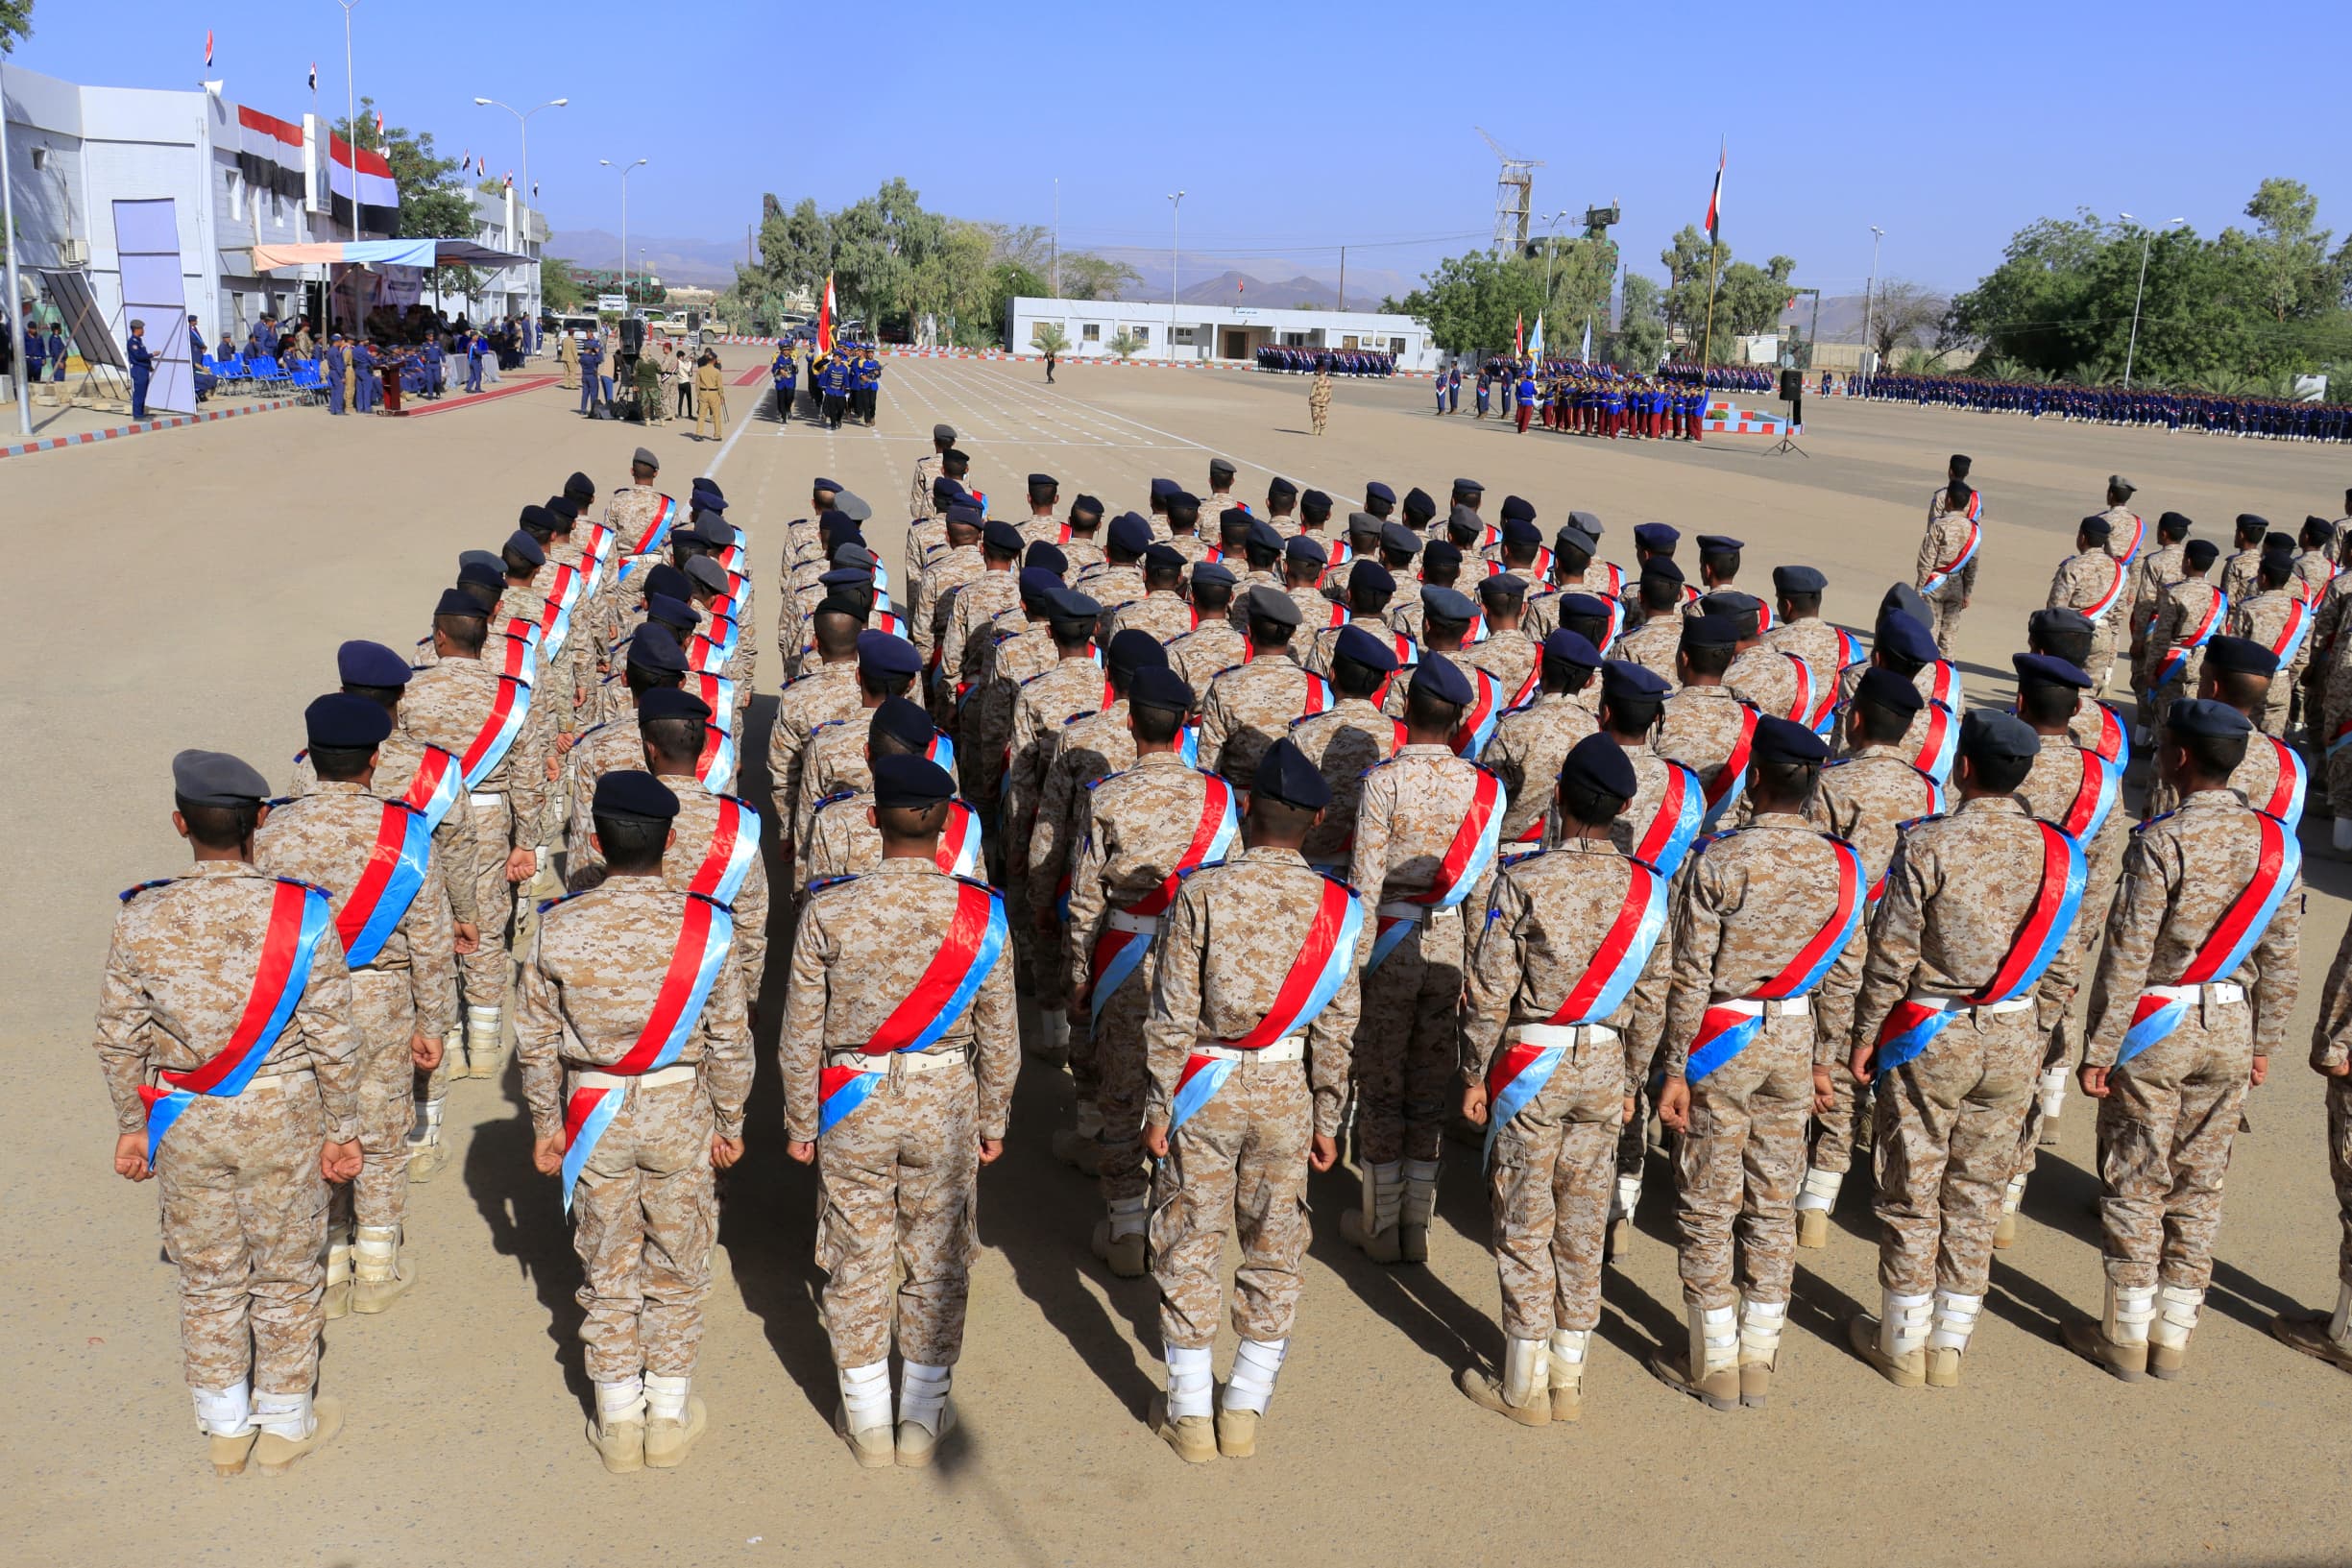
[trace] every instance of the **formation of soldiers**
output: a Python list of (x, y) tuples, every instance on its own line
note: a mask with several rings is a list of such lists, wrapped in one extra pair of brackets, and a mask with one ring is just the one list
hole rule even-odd
[(2054, 382), (2022, 382), (1951, 375), (1880, 374), (1850, 379), (1848, 394), (1876, 399), (1959, 408), (1981, 413), (2008, 413), (2114, 425), (2131, 425), (2265, 439), (2340, 443), (2352, 441), (2352, 403), (2310, 401), (2114, 386), (2083, 387)]
[(1257, 370), (1295, 374), (1319, 374), (1383, 377), (1394, 374), (1395, 356), (1390, 352), (1366, 350), (1330, 350), (1269, 345), (1257, 348), (1254, 357)]
[[(1158, 478), (1136, 512), (1031, 473), (999, 517), (945, 424), (913, 473), (896, 572), (865, 543), (872, 506), (825, 477), (782, 534), (766, 802), (734, 794), (758, 651), (749, 543), (710, 478), (674, 500), (644, 448), (610, 495), (576, 472), (492, 552), (467, 552), (413, 651), (348, 641), (283, 798), (239, 759), (190, 751), (174, 760), (174, 819), (194, 865), (123, 895), (96, 1029), (126, 1179), (158, 1179), (196, 1415), (218, 1470), (282, 1469), (336, 1435), (343, 1411), (316, 1389), (323, 1321), (392, 1309), (419, 1276), (403, 1227), (409, 1186), (437, 1174), (450, 1081), (501, 1078), (511, 1031), (539, 1170), (559, 1181), (581, 1263), (592, 1448), (611, 1472), (682, 1464), (708, 1426), (696, 1376), (721, 1171), (745, 1153), (753, 1018), (772, 938), (787, 956), (779, 1044), (787, 1156), (818, 1171), (823, 1319), (839, 1377), (836, 1428), (861, 1466), (926, 1465), (953, 1428), (981, 1169), (1002, 1156), (1018, 1073), (1069, 1071), (1077, 1112), (1051, 1143), (1103, 1195), (1087, 1248), (1117, 1277), (1155, 1280), (1166, 1381), (1152, 1424), (1187, 1462), (1252, 1455), (1297, 1322), (1309, 1176), (1351, 1154), (1361, 1195), (1338, 1228), (1376, 1263), (1423, 1264), (1449, 1132), (1483, 1146), (1507, 1352), (1459, 1379), (1468, 1398), (1525, 1426), (1577, 1418), (1607, 1257), (1627, 1245), (1655, 1136), (1670, 1144), (1686, 1336), (1653, 1360), (1659, 1379), (1718, 1410), (1767, 1404), (1800, 1247), (1819, 1246), (1857, 1149), (1873, 1148), (1882, 1298), (1849, 1327), (1855, 1353), (1901, 1387), (1958, 1384), (1988, 1278), (2072, 1076), (2099, 1103), (2105, 1306), (2066, 1340), (2119, 1378), (2181, 1375), (2210, 1273), (2231, 1140), (2297, 995), (2303, 760), (2273, 730), (2282, 707), (2352, 732), (2340, 519), (2306, 535), (2329, 571), (2258, 543), (2254, 593), (2225, 611), (2212, 545), (2169, 513), (2146, 543), (2120, 476), (2028, 628), (2014, 712), (1967, 709), (1947, 642), (1978, 570), (1981, 503), (1959, 458), (1931, 501), (1917, 580), (1887, 591), (1868, 641), (1821, 618), (1825, 573), (1778, 566), (1767, 600), (1738, 587), (1745, 545), (1645, 525), (1621, 567), (1583, 510), (1545, 536), (1528, 501), (1367, 484), (1359, 510), (1277, 476), (1249, 503), (1220, 458), (1201, 496)], [(2352, 940), (2332, 969), (2311, 1061), (2329, 1077), (2333, 1171), (2352, 1239)], [(2147, 677), (2135, 738), (2169, 810), (2126, 833), (2122, 786), (2135, 734), (2097, 694), (2122, 629)], [(2280, 1317), (2282, 1340), (2352, 1372), (2352, 1240), (2335, 1311)], [(2303, 686), (2267, 601), (2285, 593), (2326, 675)], [(1226, 1313), (1242, 1340), (1221, 1387), (1211, 1351)], [(2352, 791), (2330, 761), (2340, 836)]]
[(779, 338), (770, 370), (778, 421), (789, 422), (797, 404), (799, 389), (805, 384), (809, 402), (806, 418), (819, 421), (837, 430), (846, 419), (872, 427), (876, 418), (883, 369), (875, 345), (841, 343), (830, 353), (820, 353), (811, 342), (804, 363), (800, 339)]

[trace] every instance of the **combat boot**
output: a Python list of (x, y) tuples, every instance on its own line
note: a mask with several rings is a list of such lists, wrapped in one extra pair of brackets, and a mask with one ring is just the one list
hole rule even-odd
[(323, 1447), (338, 1434), (344, 1418), (340, 1401), (329, 1396), (315, 1399), (308, 1391), (299, 1394), (255, 1394), (255, 1420), (260, 1431), (252, 1455), (264, 1473), (281, 1474), (299, 1459)]
[(1344, 1239), (1363, 1249), (1369, 1260), (1389, 1265), (1401, 1261), (1399, 1224), (1404, 1194), (1403, 1162), (1393, 1161), (1363, 1166), (1363, 1201), (1360, 1210), (1343, 1213), (1341, 1226)]
[(359, 1226), (353, 1257), (356, 1283), (352, 1308), (364, 1315), (383, 1313), (417, 1281), (417, 1266), (403, 1254), (400, 1227)]
[(840, 1404), (837, 1410), (836, 1430), (849, 1446), (859, 1465), (867, 1468), (892, 1467), (896, 1461), (887, 1359), (865, 1366), (839, 1370)]
[(633, 1376), (624, 1380), (595, 1383), (595, 1411), (587, 1424), (586, 1436), (609, 1474), (634, 1473), (643, 1467), (646, 1402), (643, 1376)]
[(1758, 1410), (1766, 1407), (1771, 1379), (1777, 1368), (1777, 1357), (1787, 1316), (1788, 1303), (1749, 1300), (1743, 1301), (1739, 1329), (1738, 1376), (1741, 1406)]
[(2334, 848), (2340, 852), (2352, 852), (2352, 815), (2337, 816), (2332, 826), (2332, 839)]
[(2057, 1122), (2063, 1107), (2068, 1083), (2071, 1075), (2068, 1067), (2062, 1063), (2045, 1070), (2041, 1075), (2038, 1089), (2041, 1116), (2037, 1136), (2038, 1146), (2049, 1146), (2057, 1143)]
[(2165, 1380), (2177, 1379), (2183, 1373), (2187, 1349), (2200, 1312), (2205, 1291), (2164, 1285), (2158, 1291), (2157, 1315), (2149, 1323), (2147, 1371), (2154, 1377)]
[(353, 1291), (351, 1244), (344, 1227), (338, 1223), (331, 1227), (326, 1262), (326, 1277), (323, 1310), (326, 1320), (341, 1319), (351, 1311)]
[(1993, 1236), (1993, 1247), (2004, 1250), (2015, 1243), (2023, 1196), (2027, 1178), (2024, 1171), (2010, 1177), (2004, 1191), (2001, 1208)]
[(436, 1098), (419, 1102), (416, 1119), (406, 1141), (409, 1180), (418, 1183), (429, 1182), (448, 1163), (449, 1155), (442, 1139), (445, 1099)]
[(1434, 1212), (1441, 1163), (1438, 1159), (1418, 1160), (1409, 1158), (1402, 1162), (1404, 1186), (1397, 1234), (1399, 1257), (1405, 1263), (1425, 1264), (1428, 1256), (1428, 1231)]
[(645, 1402), (643, 1446), (643, 1462), (650, 1468), (671, 1468), (681, 1465), (708, 1425), (704, 1402), (691, 1394), (691, 1377), (648, 1374), (644, 1377)]
[(469, 1004), (466, 1009), (466, 1076), (477, 1079), (497, 1079), (505, 1062), (502, 1008), (496, 1005), (485, 1007)]
[(1828, 1245), (1831, 1219), (1845, 1173), (1808, 1169), (1795, 1201), (1796, 1245), (1814, 1250)]
[(1082, 1098), (1076, 1104), (1075, 1124), (1072, 1128), (1055, 1130), (1051, 1139), (1053, 1152), (1056, 1158), (1078, 1170), (1084, 1176), (1095, 1177), (1100, 1175), (1100, 1136), (1103, 1126), (1103, 1119), (1099, 1107), (1092, 1101)]
[(1090, 1243), (1095, 1256), (1106, 1263), (1113, 1275), (1122, 1278), (1140, 1278), (1146, 1271), (1147, 1240), (1145, 1226), (1146, 1201), (1141, 1195), (1112, 1200), (1107, 1218), (1097, 1221)]
[(1287, 1340), (1262, 1341), (1241, 1339), (1216, 1415), (1215, 1434), (1218, 1452), (1229, 1459), (1254, 1457), (1257, 1427), (1267, 1409), (1287, 1349)]
[(1927, 1343), (1925, 1372), (1927, 1386), (1936, 1387), (1954, 1387), (1959, 1385), (1962, 1357), (1977, 1324), (1983, 1302), (1982, 1295), (1961, 1295), (1939, 1289), (1934, 1295), (1932, 1327)]
[(1457, 1376), (1457, 1386), (1474, 1403), (1526, 1427), (1548, 1425), (1552, 1417), (1552, 1400), (1549, 1383), (1549, 1346), (1546, 1340), (1509, 1338), (1499, 1378), (1475, 1366), (1465, 1366)]
[(1855, 1352), (1897, 1387), (1915, 1388), (1926, 1386), (1927, 1348), (1933, 1300), (1932, 1293), (1911, 1295), (1882, 1290), (1881, 1313), (1876, 1317), (1860, 1313), (1848, 1321), (1848, 1340)]
[(1071, 1025), (1066, 1010), (1042, 1010), (1043, 1047), (1039, 1054), (1041, 1060), (1058, 1069), (1067, 1066), (1070, 1056)]
[(2317, 1313), (2281, 1314), (2274, 1317), (2269, 1327), (2273, 1337), (2290, 1347), (2352, 1374), (2352, 1283), (2340, 1285), (2339, 1300), (2333, 1314)]
[(1614, 1260), (1624, 1256), (1634, 1232), (1634, 1218), (1643, 1185), (1643, 1175), (1619, 1173), (1615, 1179), (1615, 1186), (1608, 1219), (1605, 1242), (1605, 1258)]
[(938, 1443), (957, 1426), (956, 1411), (949, 1398), (952, 1381), (952, 1368), (909, 1362), (903, 1363), (895, 1449), (895, 1462), (902, 1467), (925, 1467), (933, 1461)]
[(1214, 1387), (1211, 1346), (1182, 1347), (1169, 1345), (1163, 1351), (1170, 1374), (1167, 1392), (1154, 1402), (1153, 1429), (1182, 1459), (1191, 1464), (1208, 1463), (1218, 1458), (1219, 1448), (1212, 1419)]
[(210, 1459), (218, 1476), (237, 1475), (243, 1471), (259, 1434), (252, 1419), (250, 1386), (241, 1383), (230, 1388), (218, 1390), (191, 1389), (199, 1424), (207, 1437)]
[(1737, 1307), (1707, 1308), (1686, 1303), (1688, 1340), (1685, 1358), (1678, 1361), (1663, 1347), (1651, 1358), (1650, 1369), (1661, 1382), (1719, 1411), (1736, 1411), (1740, 1402)]
[(2149, 1328), (2155, 1315), (2154, 1287), (2118, 1287), (2110, 1280), (2105, 1287), (2105, 1307), (2099, 1321), (2074, 1321), (2064, 1324), (2061, 1332), (2068, 1346), (2124, 1382), (2136, 1382), (2146, 1378), (2149, 1354)]
[(1554, 1422), (1573, 1422), (1581, 1418), (1581, 1386), (1592, 1330), (1555, 1330), (1549, 1336), (1547, 1364), (1551, 1416)]

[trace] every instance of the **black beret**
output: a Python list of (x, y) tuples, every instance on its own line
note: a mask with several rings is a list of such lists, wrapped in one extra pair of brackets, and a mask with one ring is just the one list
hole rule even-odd
[(1489, 604), (1516, 602), (1523, 599), (1527, 586), (1523, 579), (1509, 573), (1497, 573), (1481, 580), (1475, 587), (1481, 600)]
[(1685, 575), (1681, 567), (1669, 557), (1654, 554), (1643, 562), (1639, 575), (1640, 581), (1664, 580), (1679, 586), (1685, 582)]
[(1319, 769), (1288, 737), (1277, 739), (1263, 755), (1256, 768), (1253, 790), (1301, 809), (1319, 810), (1329, 805), (1330, 791)]
[(2190, 541), (2184, 547), (2184, 560), (2190, 567), (2200, 570), (2210, 567), (2218, 556), (2219, 548), (2212, 541), (2198, 539)]
[[(723, 515), (728, 505), (724, 496), (714, 490), (708, 491), (698, 488), (690, 496), (690, 508), (693, 515)], [(842, 492), (837, 497), (834, 510), (840, 514), (845, 503), (855, 499), (848, 492)], [(864, 520), (861, 517), (852, 520)]]
[[(691, 481), (691, 492), (699, 495), (705, 494), (718, 497), (723, 501), (723, 491), (715, 478), (706, 474), (697, 476)], [(841, 487), (836, 486), (831, 487), (837, 491)]]
[(1452, 490), (1457, 493), (1483, 495), (1484, 487), (1481, 482), (1470, 478), (1457, 477), (1452, 482)]
[(1516, 520), (1532, 522), (1538, 515), (1535, 506), (1517, 495), (1508, 495), (1500, 505), (1499, 517), (1506, 522)]
[(1237, 580), (1231, 570), (1220, 562), (1203, 560), (1193, 565), (1190, 573), (1191, 581), (1197, 587), (1203, 584), (1232, 586)]
[(2038, 755), (2041, 740), (2029, 725), (2014, 714), (1984, 708), (1968, 712), (1961, 723), (1958, 745), (1961, 755), (1976, 761), (1996, 760), (2010, 761), (2026, 760)]
[(2103, 542), (2111, 537), (2112, 527), (2108, 519), (2099, 515), (2090, 515), (2082, 518), (2078, 525), (2078, 537)]
[[(583, 472), (575, 470), (565, 481), (564, 490), (567, 495), (592, 499), (596, 493), (594, 483)], [(633, 461), (658, 470), (660, 466), (658, 461), (646, 448), (639, 447), (636, 452)]]
[(1424, 657), (1416, 667), (1410, 690), (1417, 693), (1425, 692), (1437, 700), (1457, 706), (1466, 706), (1473, 700), (1474, 688), (1468, 678), (1443, 654), (1433, 652)]
[(2165, 724), (2168, 730), (2184, 736), (2222, 738), (2249, 734), (2252, 722), (2237, 710), (2216, 701), (2194, 699), (2174, 700), (2167, 711)]
[(413, 673), (407, 662), (390, 648), (376, 642), (355, 639), (343, 642), (338, 649), (337, 660), (338, 679), (343, 685), (386, 688), (405, 687)]
[(1270, 498), (1295, 498), (1297, 495), (1297, 487), (1291, 481), (1284, 477), (1277, 475), (1269, 480), (1268, 493)]
[(649, 772), (623, 769), (605, 773), (597, 779), (593, 797), (592, 817), (627, 818), (655, 822), (674, 820), (680, 808), (676, 795)]
[(683, 718), (706, 725), (714, 717), (712, 708), (698, 696), (681, 687), (665, 687), (648, 688), (638, 699), (636, 711), (640, 721)]
[(1827, 588), (1827, 575), (1812, 567), (1799, 565), (1775, 567), (1772, 578), (1777, 592), (1792, 596), (1822, 593)]
[[(980, 506), (964, 502), (953, 502), (946, 507), (943, 516), (946, 523), (971, 527), (983, 530), (983, 538), (987, 520)], [(1011, 530), (1007, 527), (1017, 541), (1019, 537), (1016, 530)]]
[(1752, 741), (1753, 754), (1758, 761), (1770, 763), (1802, 763), (1826, 761), (1830, 754), (1827, 742), (1805, 725), (1777, 715), (1765, 714), (1758, 718)]
[(392, 732), (392, 715), (378, 703), (369, 698), (338, 692), (319, 697), (307, 706), (304, 716), (307, 741), (311, 747), (350, 749), (375, 748)]
[(451, 588), (441, 592), (434, 614), (436, 617), (443, 616), (487, 618), (487, 610), (477, 599), (461, 589)]
[(1349, 623), (1341, 628), (1333, 647), (1333, 660), (1345, 660), (1383, 673), (1394, 672), (1398, 666), (1398, 661), (1394, 649), (1386, 639), (1354, 623)]
[(1130, 676), (1143, 668), (1154, 666), (1165, 667), (1168, 663), (1165, 650), (1156, 639), (1139, 628), (1124, 628), (1112, 636), (1104, 651), (1106, 664), (1115, 672)]
[(550, 497), (545, 504), (545, 510), (556, 519), (556, 531), (566, 531), (570, 524), (575, 523), (580, 514), (580, 506), (568, 495), (558, 495)]
[(1024, 568), (1042, 568), (1059, 577), (1067, 573), (1068, 560), (1065, 552), (1050, 542), (1039, 540), (1031, 543), (1024, 556)]
[(861, 669), (878, 676), (901, 676), (918, 674), (922, 665), (921, 656), (909, 640), (886, 632), (867, 630), (860, 633), (857, 639), (857, 655)]
[(1289, 539), (1284, 545), (1284, 555), (1291, 559), (1307, 561), (1319, 566), (1324, 565), (1328, 559), (1328, 552), (1323, 544), (1314, 537), (1302, 534)]
[(1021, 568), (1017, 575), (1017, 590), (1025, 605), (1039, 607), (1049, 604), (1051, 595), (1058, 591), (1063, 585), (1061, 576), (1054, 569), (1041, 566), (1029, 566)]
[(1187, 566), (1187, 559), (1183, 553), (1165, 543), (1154, 542), (1142, 552), (1143, 563), (1147, 567), (1158, 570), (1181, 570)]
[(1646, 666), (1630, 661), (1609, 660), (1602, 664), (1602, 686), (1604, 695), (1613, 702), (1635, 699), (1661, 700), (1672, 690), (1670, 683)]
[(1284, 537), (1270, 524), (1262, 520), (1252, 520), (1245, 543), (1246, 548), (1252, 551), (1279, 556), (1284, 548)]
[(556, 530), (557, 524), (554, 516), (544, 505), (526, 504), (521, 508), (517, 523), (521, 529), (551, 534)]
[(701, 615), (685, 601), (665, 595), (649, 595), (646, 601), (647, 620), (662, 623), (681, 631), (691, 631), (701, 620)]
[(1527, 519), (1507, 517), (1501, 524), (1500, 537), (1502, 543), (1514, 545), (1538, 545), (1541, 543), (1542, 536), (1532, 520)]
[(1933, 636), (1923, 622), (1905, 611), (1895, 611), (1885, 616), (1878, 634), (1877, 646), (1881, 650), (1923, 666), (1938, 662), (1939, 654)]
[[(826, 477), (819, 476), (812, 480), (812, 493), (841, 493), (844, 488), (840, 483)], [(951, 452), (947, 455), (959, 455)]]
[(640, 627), (629, 639), (626, 663), (652, 672), (684, 673), (687, 667), (685, 657), (676, 638), (667, 627), (654, 622)]
[(1125, 512), (1110, 520), (1107, 531), (1107, 545), (1126, 554), (1140, 555), (1152, 542), (1151, 526), (1146, 519), (1132, 512)]
[(1072, 500), (1068, 509), (1073, 519), (1082, 516), (1098, 519), (1103, 516), (1103, 502), (1092, 495), (1080, 494)]
[(869, 615), (873, 609), (870, 590), (865, 593), (838, 591), (827, 593), (815, 606), (812, 615), (836, 614), (845, 615), (861, 621)]
[(1728, 588), (1718, 590), (1702, 597), (1698, 604), (1702, 613), (1726, 615), (1734, 616), (1758, 615), (1762, 607), (1760, 599), (1742, 591)]
[(1615, 613), (1610, 601), (1599, 596), (1579, 592), (1570, 592), (1561, 595), (1557, 602), (1556, 611), (1560, 619), (1601, 619), (1614, 622)]
[(1549, 632), (1542, 641), (1541, 652), (1544, 662), (1589, 669), (1598, 668), (1602, 662), (1601, 656), (1590, 640), (1581, 633), (1563, 627)]
[(1608, 736), (1597, 733), (1585, 737), (1571, 748), (1564, 760), (1559, 777), (1562, 784), (1630, 801), (1638, 792), (1638, 781), (1633, 762), (1624, 748)]
[(1016, 528), (1002, 519), (990, 519), (982, 526), (982, 541), (985, 547), (1001, 555), (1017, 557), (1025, 548), (1025, 541)]
[(691, 594), (691, 581), (681, 569), (666, 562), (648, 569), (641, 586), (644, 597), (663, 596), (684, 599)]
[(1103, 606), (1095, 598), (1076, 589), (1060, 588), (1048, 597), (1046, 603), (1050, 619), (1056, 623), (1092, 622), (1101, 615)]
[(519, 529), (509, 535), (503, 549), (535, 569), (545, 565), (546, 559), (545, 549), (530, 532)]
[(1327, 518), (1333, 506), (1331, 497), (1325, 493), (1316, 489), (1308, 489), (1300, 494), (1299, 505), (1302, 517), (1317, 519)]
[(1681, 633), (1680, 645), (1686, 648), (1720, 646), (1733, 647), (1740, 640), (1740, 628), (1734, 617), (1728, 615), (1709, 614), (1689, 616), (1684, 622)]
[(1031, 489), (1058, 487), (1058, 480), (1049, 473), (1031, 472), (1027, 477), (1027, 485)]
[(1130, 707), (1147, 707), (1158, 711), (1181, 713), (1190, 711), (1195, 695), (1190, 686), (1172, 668), (1163, 663), (1138, 667), (1129, 686), (1128, 696)]
[(926, 711), (919, 705), (903, 697), (893, 696), (877, 705), (869, 718), (869, 737), (878, 735), (890, 736), (913, 752), (922, 753), (931, 745), (936, 732)]
[(1865, 670), (1856, 688), (1856, 700), (1865, 701), (1906, 716), (1916, 713), (1927, 702), (1914, 682), (1882, 665), (1869, 665)]
[(1438, 538), (1429, 540), (1423, 547), (1422, 556), (1424, 570), (1433, 567), (1459, 567), (1463, 558), (1462, 548), (1449, 539)]
[(2095, 684), (2091, 677), (2075, 663), (2048, 655), (2024, 653), (2012, 655), (2012, 662), (2020, 686), (2060, 686), (2085, 690)]
[(1417, 486), (1408, 491), (1401, 503), (1404, 514), (1408, 519), (1416, 519), (1424, 523), (1435, 516), (1436, 503), (1429, 495)]
[(2235, 636), (2214, 636), (2206, 644), (2204, 662), (2207, 667), (2229, 673), (2257, 673), (2267, 676), (2276, 675), (2279, 665), (2278, 657), (2271, 649), (2253, 639)]
[(1379, 562), (1368, 559), (1357, 559), (1350, 567), (1346, 585), (1350, 593), (1382, 592), (1394, 592), (1396, 585), (1394, 575)]
[(1170, 514), (1189, 512), (1198, 513), (1201, 504), (1200, 499), (1191, 493), (1183, 490), (1179, 486), (1161, 497), (1163, 509)]
[(926, 810), (954, 797), (955, 782), (945, 769), (922, 755), (885, 755), (872, 760), (875, 803), (878, 808)]
[(2184, 514), (2174, 511), (2168, 511), (2160, 515), (2158, 520), (2159, 532), (2171, 531), (2185, 533), (2194, 526), (2193, 520)]

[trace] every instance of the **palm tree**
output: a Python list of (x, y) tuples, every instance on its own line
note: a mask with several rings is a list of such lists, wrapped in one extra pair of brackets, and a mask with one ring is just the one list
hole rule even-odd
[(1124, 361), (1131, 357), (1143, 345), (1129, 332), (1124, 329), (1108, 342), (1107, 347)]
[(1045, 323), (1034, 328), (1030, 347), (1049, 357), (1066, 356), (1071, 349), (1064, 327), (1058, 323)]

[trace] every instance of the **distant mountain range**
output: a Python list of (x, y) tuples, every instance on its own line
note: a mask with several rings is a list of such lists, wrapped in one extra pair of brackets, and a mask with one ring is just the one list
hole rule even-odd
[[(723, 286), (733, 283), (735, 264), (745, 258), (741, 241), (718, 242), (631, 233), (629, 237), (629, 268), (633, 273), (641, 266), (667, 282), (690, 285)], [(617, 271), (620, 265), (621, 240), (619, 234), (599, 229), (556, 230), (546, 247), (548, 253), (593, 268)]]
[[(1293, 308), (1307, 305), (1342, 309), (1338, 286), (1342, 273), (1336, 264), (1303, 262), (1286, 258), (1235, 258), (1198, 253), (1181, 256), (1179, 300), (1187, 302)], [(1169, 253), (1142, 248), (1100, 248), (1095, 253), (1127, 263), (1141, 279), (1122, 292), (1134, 302), (1167, 301), (1170, 278)], [(1346, 271), (1346, 309), (1375, 310), (1384, 297), (1403, 295), (1416, 281), (1394, 269), (1351, 265)]]

